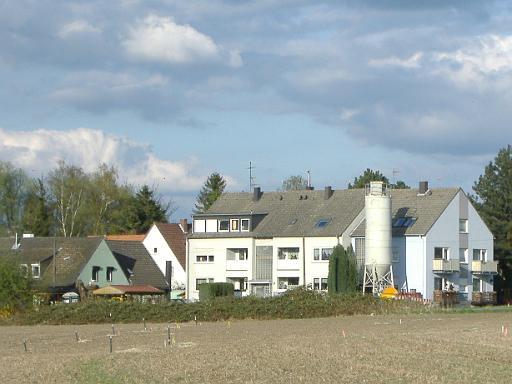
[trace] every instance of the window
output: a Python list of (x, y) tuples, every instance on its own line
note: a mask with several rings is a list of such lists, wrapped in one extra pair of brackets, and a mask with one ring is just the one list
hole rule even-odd
[(239, 230), (239, 220), (237, 219), (231, 219), (230, 222), (231, 231), (234, 232), (238, 232)]
[(114, 267), (108, 266), (106, 270), (106, 281), (108, 282), (112, 282), (113, 275), (114, 269)]
[(299, 277), (279, 277), (278, 280), (278, 288), (281, 289), (286, 289), (300, 285), (299, 284)]
[(153, 251), (155, 253), (157, 253), (157, 248), (155, 247)]
[(218, 224), (219, 226), (219, 231), (229, 231), (229, 220), (225, 219), (226, 220), (219, 220)]
[(199, 290), (199, 286), (202, 284), (209, 283), (213, 283), (214, 281), (214, 279), (212, 278), (199, 278), (197, 279), (196, 280), (196, 290)]
[(460, 263), (468, 263), (468, 249), (466, 248), (459, 248), (459, 259)]
[(392, 226), (396, 228), (402, 227), (406, 228), (411, 226), (416, 222), (417, 218), (413, 217), (398, 217), (393, 221)]
[(323, 228), (327, 226), (330, 222), (332, 220), (328, 219), (319, 219), (315, 225), (315, 228)]
[(459, 219), (459, 232), (462, 233), (468, 233), (468, 220), (466, 219)]
[(392, 247), (392, 262), (396, 263), (399, 262), (399, 255), (400, 257), (399, 251), (397, 247)]
[(473, 278), (473, 284), (472, 291), (475, 292), (481, 292), (481, 280), (477, 278)]
[(485, 261), (486, 259), (487, 252), (486, 249), (473, 249), (473, 261)]
[(201, 232), (205, 232), (206, 230), (206, 224), (205, 220), (194, 220), (193, 225), (194, 228), (194, 232), (198, 233)]
[(434, 277), (434, 290), (443, 290), (444, 286), (443, 285), (443, 279), (439, 277)]
[(292, 260), (298, 260), (299, 250), (299, 248), (278, 248), (278, 259), (281, 260), (287, 260), (285, 259)]
[(196, 255), (196, 262), (199, 263), (214, 262), (214, 255)]
[(246, 291), (248, 286), (248, 281), (247, 277), (229, 277), (231, 278), (227, 278), (227, 282), (233, 284), (235, 292), (236, 291)]
[(40, 277), (40, 265), (38, 264), (31, 264), (31, 274), (32, 278), (37, 279), (41, 278)]
[(324, 291), (327, 290), (327, 283), (328, 279), (326, 278), (314, 278), (313, 281), (313, 289), (316, 290), (320, 290)]
[(329, 260), (330, 255), (331, 256), (333, 249), (334, 248), (315, 248), (314, 251), (314, 260), (319, 261), (317, 260), (322, 260), (324, 261)]
[(227, 260), (232, 260), (230, 261), (238, 260), (242, 261), (248, 259), (248, 249), (246, 248), (228, 248), (227, 251)]
[(98, 281), (99, 279), (99, 272), (101, 268), (98, 266), (93, 266), (92, 269), (92, 275), (91, 280), (94, 281)]
[(434, 257), (435, 259), (439, 259), (448, 260), (449, 252), (449, 248), (441, 247), (435, 247), (434, 250)]
[(249, 219), (241, 219), (241, 230), (244, 231), (249, 231), (250, 229), (250, 223)]

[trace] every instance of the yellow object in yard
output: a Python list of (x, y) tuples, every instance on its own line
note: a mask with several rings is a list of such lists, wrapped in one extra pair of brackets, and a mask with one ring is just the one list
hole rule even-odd
[(398, 292), (398, 290), (393, 287), (388, 287), (383, 290), (380, 296), (383, 299), (393, 299), (397, 296)]

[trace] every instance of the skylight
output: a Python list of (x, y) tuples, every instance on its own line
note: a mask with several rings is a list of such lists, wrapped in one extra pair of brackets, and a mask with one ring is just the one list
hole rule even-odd
[(393, 223), (393, 227), (398, 228), (406, 228), (411, 226), (416, 222), (417, 218), (413, 217), (398, 217), (400, 218), (396, 218)]
[(330, 222), (332, 220), (328, 219), (319, 219), (315, 225), (316, 228), (323, 228), (327, 226)]

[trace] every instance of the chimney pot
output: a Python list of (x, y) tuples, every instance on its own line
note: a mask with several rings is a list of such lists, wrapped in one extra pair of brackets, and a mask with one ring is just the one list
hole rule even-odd
[(419, 194), (426, 194), (429, 188), (428, 185), (428, 181), (420, 181), (419, 184)]
[(324, 190), (324, 200), (327, 200), (332, 196), (333, 192), (332, 187), (330, 186), (326, 186)]
[(188, 233), (188, 220), (186, 219), (180, 219), (180, 224), (181, 228), (184, 233)]
[(259, 201), (259, 200), (261, 196), (261, 188), (259, 187), (255, 187), (253, 193), (253, 201)]

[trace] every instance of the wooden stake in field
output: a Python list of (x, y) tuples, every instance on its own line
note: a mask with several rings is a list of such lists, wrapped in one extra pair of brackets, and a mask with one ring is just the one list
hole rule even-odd
[(77, 343), (78, 341), (79, 343), (80, 339), (78, 331), (75, 331), (75, 337)]
[(505, 328), (503, 336), (507, 337), (508, 335), (508, 327), (505, 327)]
[(196, 327), (198, 322), (197, 321), (197, 317), (195, 314), (194, 319)]
[(169, 326), (167, 326), (167, 340), (169, 344), (171, 340), (171, 327)]
[(26, 352), (28, 352), (27, 345), (27, 340), (23, 340), (24, 350)]
[(346, 334), (344, 329), (343, 328), (342, 333), (343, 338), (346, 338)]
[(111, 336), (109, 336), (109, 353), (112, 353), (113, 351), (113, 337)]
[(144, 317), (142, 320), (143, 320), (144, 331), (147, 331), (146, 321)]

